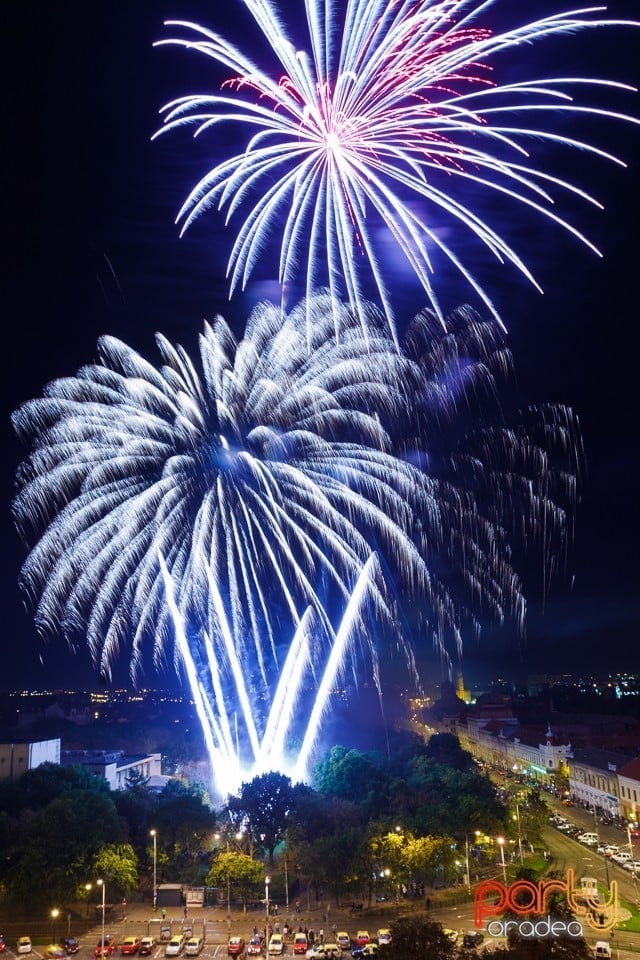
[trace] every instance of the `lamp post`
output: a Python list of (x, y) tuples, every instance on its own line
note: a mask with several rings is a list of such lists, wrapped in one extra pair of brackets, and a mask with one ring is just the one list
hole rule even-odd
[(52, 926), (52, 944), (56, 944), (56, 920), (59, 915), (59, 909), (55, 908), (51, 910)]
[[(231, 919), (230, 904), (230, 865), (228, 859), (226, 864), (227, 880), (227, 923), (229, 924)], [(226, 843), (226, 850), (227, 856), (230, 852), (230, 847), (229, 834), (228, 830), (224, 830), (224, 835)], [(239, 831), (234, 834), (235, 841), (238, 843), (243, 839), (243, 833)], [(222, 835), (217, 832), (214, 836), (216, 840), (220, 840)]]
[(522, 842), (521, 829), (519, 810), (519, 806), (516, 802), (515, 806), (516, 814), (515, 816), (517, 824), (519, 854), (520, 863), (522, 866), (523, 862)]
[(286, 850), (285, 849), (284, 862), (284, 868), (285, 890), (285, 904), (287, 912), (289, 908), (289, 895), (288, 872), (288, 863)]
[(101, 923), (101, 960), (104, 960), (105, 954), (105, 923), (106, 901), (106, 885), (103, 879), (98, 879), (97, 884), (102, 887), (102, 904), (101, 908), (102, 912)]
[(156, 829), (153, 829), (149, 832), (153, 839), (153, 911), (157, 911), (157, 833)]
[[(600, 846), (600, 836), (597, 817), (597, 811), (596, 809), (595, 798), (593, 804), (594, 828), (596, 833), (597, 841), (597, 846)], [(605, 877), (607, 890), (611, 889), (610, 888), (610, 883), (608, 863), (608, 858), (604, 856), (605, 873)]]
[(505, 840), (504, 837), (497, 837), (497, 842), (500, 848), (502, 869), (504, 885), (507, 886), (507, 881), (506, 866), (504, 854), (504, 844)]
[(469, 848), (469, 840), (468, 835), (465, 835), (465, 877), (466, 885), (469, 891), (471, 889), (470, 878)]
[(270, 877), (265, 875), (265, 897), (266, 911), (265, 934), (265, 941), (268, 937), (269, 921), (269, 891)]

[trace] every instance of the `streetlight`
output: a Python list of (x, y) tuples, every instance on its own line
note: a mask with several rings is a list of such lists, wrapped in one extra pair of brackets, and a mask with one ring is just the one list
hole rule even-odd
[(266, 912), (265, 935), (265, 940), (268, 936), (269, 920), (269, 891), (270, 877), (265, 875), (265, 894)]
[(503, 876), (503, 880), (506, 887), (507, 881), (506, 867), (504, 853), (504, 844), (505, 840), (504, 837), (497, 837), (497, 843), (499, 844), (501, 856), (501, 861)]
[[(227, 923), (230, 923), (231, 918), (230, 905), (230, 866), (228, 858), (226, 865), (227, 879)], [(229, 834), (228, 830), (224, 830), (224, 835), (226, 843), (226, 850), (227, 856), (230, 852), (230, 847)], [(243, 838), (243, 833), (239, 831), (235, 833), (234, 838), (238, 844)], [(220, 840), (222, 835), (219, 833), (215, 833), (213, 837), (217, 840)]]
[(153, 907), (154, 913), (157, 909), (157, 833), (156, 829), (153, 829), (149, 832), (153, 839)]
[(518, 841), (519, 853), (520, 864), (523, 864), (522, 842), (519, 806), (516, 802), (515, 807), (516, 812), (515, 817), (517, 824)]
[(105, 954), (105, 917), (106, 905), (105, 901), (106, 889), (106, 885), (103, 879), (98, 879), (96, 884), (102, 887), (102, 907), (101, 930), (101, 960), (104, 960)]
[(287, 912), (289, 908), (289, 895), (288, 872), (288, 868), (287, 853), (285, 848), (284, 861), (284, 868), (285, 890), (285, 904)]
[(466, 885), (469, 891), (471, 889), (470, 878), (469, 848), (469, 840), (468, 835), (465, 835), (465, 875)]
[(52, 926), (52, 943), (55, 944), (56, 942), (56, 920), (59, 915), (59, 909), (55, 908), (51, 910)]
[[(594, 828), (596, 833), (597, 841), (597, 846), (600, 846), (600, 836), (597, 817), (597, 811), (596, 809), (595, 798), (593, 804)], [(608, 863), (608, 858), (604, 856), (605, 873), (605, 877), (607, 890), (611, 889), (610, 888), (610, 883)]]

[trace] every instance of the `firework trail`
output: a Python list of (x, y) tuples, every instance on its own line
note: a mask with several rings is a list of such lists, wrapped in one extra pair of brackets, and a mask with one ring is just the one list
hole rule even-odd
[(279, 280), (285, 290), (297, 281), (307, 296), (322, 286), (356, 306), (375, 295), (393, 328), (393, 311), (388, 288), (398, 262), (381, 251), (380, 240), (389, 235), (417, 278), (437, 315), (444, 320), (432, 279), (438, 262), (451, 262), (496, 320), (498, 313), (478, 274), (468, 265), (479, 241), (499, 263), (509, 262), (537, 286), (527, 265), (504, 234), (505, 214), (485, 215), (483, 206), (494, 212), (512, 201), (548, 219), (597, 252), (591, 241), (557, 211), (557, 200), (575, 198), (600, 207), (598, 201), (578, 185), (536, 165), (541, 146), (587, 152), (613, 163), (625, 165), (608, 151), (569, 133), (575, 120), (640, 120), (598, 104), (601, 94), (636, 89), (607, 79), (562, 75), (502, 81), (499, 70), (503, 54), (511, 77), (531, 44), (596, 28), (639, 26), (637, 22), (603, 18), (604, 6), (561, 12), (493, 33), (486, 20), (496, 0), (349, 0), (344, 4), (305, 0), (306, 50), (293, 40), (293, 28), (270, 0), (243, 0), (265, 40), (260, 62), (271, 65), (266, 70), (228, 39), (200, 25), (182, 21), (167, 21), (179, 36), (161, 41), (206, 55), (228, 75), (218, 93), (185, 95), (165, 105), (162, 133), (193, 124), (196, 136), (214, 130), (220, 143), (219, 124), (236, 124), (245, 136), (239, 153), (219, 159), (190, 192), (177, 217), (183, 232), (209, 207), (226, 210), (226, 220), (239, 222), (228, 265), (231, 291), (245, 284), (269, 245), (279, 243)]
[[(286, 752), (296, 729), (307, 757), (331, 689), (370, 675), (379, 684), (377, 644), (386, 634), (413, 670), (412, 642), (428, 636), (445, 657), (459, 654), (464, 623), (490, 616), (523, 618), (524, 594), (509, 557), (521, 533), (531, 535), (544, 523), (545, 564), (560, 553), (571, 515), (577, 431), (569, 413), (554, 407), (538, 417), (542, 442), (525, 425), (507, 426), (500, 400), (511, 366), (499, 328), (464, 310), (451, 318), (447, 335), (433, 313), (417, 316), (400, 351), (387, 333), (382, 315), (369, 306), (365, 332), (359, 315), (324, 294), (286, 314), (272, 304), (256, 307), (239, 342), (221, 317), (203, 329), (198, 360), (157, 334), (162, 364), (156, 367), (114, 337), (100, 338), (98, 362), (50, 385), (13, 414), (14, 429), (32, 448), (20, 468), (14, 510), (17, 525), (31, 549), (22, 571), (22, 586), (35, 606), (36, 625), (43, 635), (86, 638), (97, 666), (108, 677), (116, 656), (127, 650), (134, 679), (143, 670), (149, 645), (158, 666), (173, 661), (188, 677), (214, 759), (232, 770), (229, 781), (273, 763), (274, 745)], [(401, 611), (410, 604), (418, 613), (413, 637), (404, 630)], [(312, 687), (319, 693), (304, 722), (300, 727), (300, 710)], [(337, 315), (342, 336), (333, 332)]]

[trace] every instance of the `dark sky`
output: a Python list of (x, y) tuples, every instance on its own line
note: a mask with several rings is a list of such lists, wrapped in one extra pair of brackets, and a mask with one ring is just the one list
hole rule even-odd
[[(183, 197), (203, 169), (185, 137), (150, 143), (160, 106), (173, 97), (205, 86), (206, 71), (199, 58), (151, 47), (163, 35), (163, 20), (176, 17), (220, 26), (220, 4), (203, 0), (94, 0), (89, 4), (9, 1), (3, 8), (4, 337), (3, 416), (2, 609), (5, 615), (0, 654), (0, 682), (4, 688), (45, 687), (68, 680), (92, 686), (97, 679), (84, 650), (71, 657), (61, 641), (45, 647), (36, 637), (16, 584), (25, 551), (12, 527), (10, 507), (15, 469), (23, 454), (12, 433), (8, 417), (18, 404), (40, 393), (46, 383), (94, 359), (97, 336), (106, 332), (119, 336), (156, 361), (153, 333), (158, 330), (192, 350), (203, 321), (219, 312), (235, 322), (246, 316), (257, 289), (228, 305), (221, 248), (226, 247), (223, 221), (210, 214), (182, 241), (172, 221)], [(575, 214), (606, 257), (600, 261), (561, 232), (541, 227), (534, 215), (521, 211), (505, 225), (525, 246), (545, 293), (542, 297), (506, 269), (491, 277), (495, 296), (508, 327), (524, 400), (559, 401), (573, 405), (582, 423), (587, 462), (568, 576), (557, 582), (544, 606), (532, 584), (527, 647), (517, 653), (512, 630), (486, 635), (477, 646), (465, 648), (467, 668), (490, 676), (511, 664), (514, 670), (638, 669), (639, 612), (638, 509), (637, 293), (640, 138), (636, 129), (606, 124), (598, 126), (599, 143), (629, 161), (626, 171), (573, 154), (562, 173), (572, 176), (581, 164), (580, 182), (598, 195), (605, 208)], [(640, 29), (561, 41), (571, 56), (558, 62), (560, 47), (532, 55), (539, 74), (605, 74), (630, 83), (640, 83)], [(610, 15), (630, 18), (638, 12), (635, 0), (611, 3)], [(615, 99), (618, 108), (640, 115), (640, 95)], [(228, 29), (239, 28), (235, 0), (224, 6)]]

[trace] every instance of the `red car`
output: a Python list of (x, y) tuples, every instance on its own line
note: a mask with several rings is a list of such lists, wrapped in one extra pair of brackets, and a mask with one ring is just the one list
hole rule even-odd
[(4, 952), (6, 949), (6, 944), (3, 936), (0, 936), (0, 952)]
[(252, 936), (247, 945), (247, 955), (257, 956), (262, 954), (264, 945), (263, 938), (259, 935)]
[(297, 932), (294, 937), (293, 946), (294, 954), (306, 955), (309, 946), (306, 934)]
[(104, 942), (104, 946), (101, 940), (99, 941), (94, 951), (94, 958), (107, 958), (114, 952), (117, 950), (117, 943), (115, 939), (112, 935), (105, 935)]
[(120, 950), (121, 955), (133, 955), (137, 953), (140, 945), (140, 938), (133, 936), (129, 936), (122, 942)]
[(228, 954), (231, 956), (239, 956), (244, 953), (245, 947), (245, 943), (243, 938), (238, 936), (232, 936), (228, 942)]

